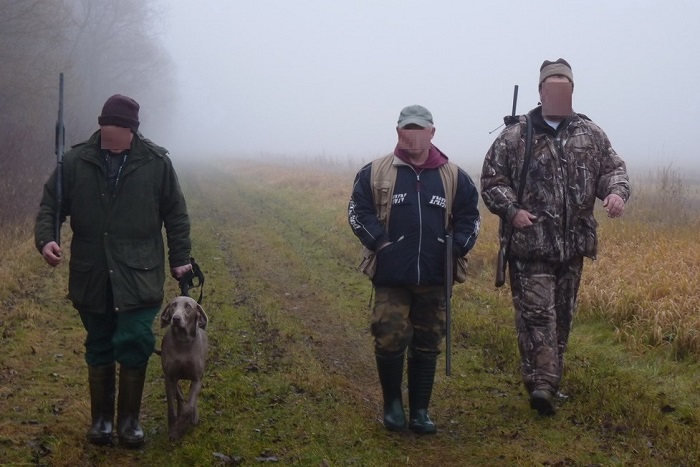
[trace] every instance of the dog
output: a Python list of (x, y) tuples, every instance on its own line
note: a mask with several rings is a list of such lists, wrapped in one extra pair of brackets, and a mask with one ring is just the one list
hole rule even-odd
[[(160, 316), (161, 328), (169, 327), (162, 339), (161, 348), (161, 363), (164, 374), (167, 403), (168, 428), (170, 441), (179, 440), (190, 426), (198, 424), (199, 418), (197, 407), (198, 398), (201, 391), (208, 349), (208, 340), (206, 332), (208, 318), (202, 307), (193, 298), (181, 296), (172, 300), (163, 310)], [(190, 380), (190, 386), (187, 402), (179, 385), (180, 380)]]

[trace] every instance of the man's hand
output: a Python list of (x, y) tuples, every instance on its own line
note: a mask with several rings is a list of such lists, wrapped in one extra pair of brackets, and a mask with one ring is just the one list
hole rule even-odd
[(59, 245), (55, 241), (51, 241), (44, 245), (41, 252), (42, 255), (45, 260), (50, 266), (55, 267), (62, 261), (62, 251)]
[(538, 218), (524, 209), (519, 209), (516, 213), (511, 220), (512, 226), (516, 228), (522, 228), (526, 227), (531, 226), (533, 222)]
[(603, 205), (609, 217), (613, 218), (621, 216), (623, 213), (625, 205), (624, 201), (619, 195), (612, 193), (607, 196), (604, 201)]
[(191, 264), (187, 264), (185, 265), (179, 266), (171, 268), (171, 276), (174, 278), (179, 280), (180, 278), (188, 272), (192, 270), (192, 266)]

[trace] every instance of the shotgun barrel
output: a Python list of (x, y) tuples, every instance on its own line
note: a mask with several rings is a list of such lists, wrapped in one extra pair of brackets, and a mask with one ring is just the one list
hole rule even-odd
[(59, 83), (59, 100), (58, 115), (55, 130), (55, 152), (57, 161), (56, 174), (56, 192), (57, 200), (54, 225), (54, 238), (56, 243), (60, 245), (61, 239), (60, 239), (62, 219), (63, 178), (63, 159), (65, 151), (65, 128), (63, 114), (63, 104), (64, 100), (63, 96), (64, 82), (64, 75), (60, 72)]
[(445, 336), (446, 347), (445, 351), (446, 357), (446, 376), (451, 376), (451, 305), (452, 291), (454, 279), (454, 267), (453, 242), (453, 238), (452, 234), (448, 232), (445, 238), (446, 249), (445, 256), (445, 290), (446, 312), (446, 338)]

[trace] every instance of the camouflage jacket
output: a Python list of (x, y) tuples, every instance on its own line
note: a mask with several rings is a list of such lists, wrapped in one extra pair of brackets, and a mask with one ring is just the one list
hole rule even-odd
[[(618, 194), (626, 203), (630, 194), (629, 181), (624, 161), (617, 155), (603, 130), (584, 115), (574, 114), (561, 123), (555, 131), (545, 122), (539, 106), (530, 112), (533, 125), (533, 147), (521, 203), (516, 202), (525, 152), (526, 120), (522, 115), (497, 137), (485, 157), (481, 179), (481, 195), (489, 211), (501, 217), (506, 228), (501, 231), (502, 246), (510, 237), (509, 258), (565, 261), (577, 256), (596, 257), (597, 249), (596, 221), (593, 214), (596, 197), (602, 200), (611, 193)], [(537, 217), (532, 226), (512, 231), (511, 220), (519, 209), (525, 209)]]

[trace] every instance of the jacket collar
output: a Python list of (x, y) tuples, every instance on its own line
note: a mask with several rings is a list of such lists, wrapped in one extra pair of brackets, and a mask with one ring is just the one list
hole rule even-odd
[[(131, 167), (135, 167), (137, 162), (149, 160), (153, 157), (150, 151), (149, 152), (141, 136), (137, 133), (135, 133), (131, 143), (131, 147), (128, 151), (129, 159), (129, 164)], [(95, 163), (99, 165), (103, 165), (102, 156), (103, 151), (100, 147), (100, 130), (96, 130), (85, 143), (85, 151), (82, 152), (81, 157), (86, 160)]]
[(533, 125), (534, 132), (537, 133), (546, 134), (555, 137), (562, 131), (566, 129), (571, 123), (581, 119), (578, 114), (574, 113), (561, 122), (557, 128), (557, 129), (552, 128), (544, 119), (542, 115), (542, 107), (538, 106), (529, 112)]

